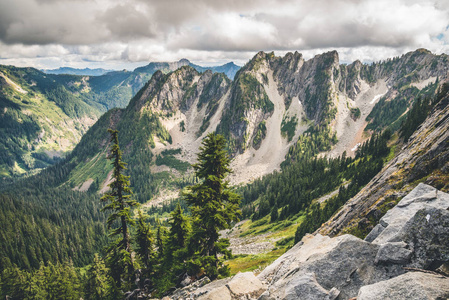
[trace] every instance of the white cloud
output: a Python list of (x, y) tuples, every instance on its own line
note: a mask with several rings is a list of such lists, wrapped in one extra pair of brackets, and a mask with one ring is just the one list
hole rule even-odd
[(437, 53), (447, 52), (449, 41), (449, 1), (445, 0), (230, 0), (95, 0), (0, 0), (0, 62), (33, 63), (33, 57), (38, 64), (61, 62), (66, 64), (90, 66), (96, 62), (117, 66), (165, 60), (176, 60), (183, 57), (208, 64), (214, 61), (233, 60), (239, 63), (245, 62), (259, 50), (283, 52), (297, 50), (306, 56), (337, 48), (343, 61), (358, 59), (368, 61), (383, 59), (422, 47)]

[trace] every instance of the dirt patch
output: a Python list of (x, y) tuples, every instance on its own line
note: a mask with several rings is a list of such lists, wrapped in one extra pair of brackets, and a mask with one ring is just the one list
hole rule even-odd
[(171, 200), (177, 199), (179, 196), (180, 190), (173, 190), (163, 189), (157, 194), (159, 195), (154, 196), (152, 200), (147, 202), (140, 207), (155, 207), (153, 206), (159, 207), (163, 205), (165, 203)]
[(86, 192), (90, 187), (91, 185), (94, 181), (93, 179), (89, 178), (88, 180), (84, 182), (81, 186), (73, 188), (74, 191)]
[(236, 224), (233, 228), (225, 230), (220, 231), (220, 238), (228, 238), (230, 241), (230, 249), (234, 255), (245, 254), (254, 255), (269, 252), (275, 248), (275, 242), (282, 238), (273, 238), (267, 239), (268, 236), (272, 234), (272, 232), (269, 232), (255, 236), (244, 237), (240, 237), (242, 231), (241, 226), (249, 220), (243, 220)]
[(106, 193), (109, 189), (109, 184), (112, 183), (113, 179), (112, 174), (113, 176), (113, 170), (112, 170), (108, 173), (107, 177), (108, 178), (104, 181), (100, 190), (99, 193), (102, 194)]

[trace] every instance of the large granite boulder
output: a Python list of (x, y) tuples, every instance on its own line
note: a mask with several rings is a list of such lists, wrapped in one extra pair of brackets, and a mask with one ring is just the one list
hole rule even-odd
[[(369, 243), (351, 235), (345, 235), (330, 239), (318, 235), (313, 238), (307, 238), (298, 249), (292, 249), (297, 256), (305, 253), (305, 257), (298, 256), (295, 261), (292, 257), (293, 252), (283, 257), (287, 260), (275, 262), (274, 266), (258, 275), (261, 280), (271, 280), (268, 292), (264, 294), (265, 299), (300, 299), (309, 293), (313, 293), (310, 299), (331, 299), (337, 290), (339, 299), (347, 299), (356, 296), (362, 286), (385, 280), (405, 272), (400, 264), (382, 265), (374, 262), (381, 245)], [(310, 248), (310, 245), (318, 245), (321, 240), (323, 248), (317, 247), (318, 253), (309, 255), (311, 253), (302, 248)]]
[(396, 235), (395, 240), (406, 242), (412, 251), (411, 261), (407, 266), (429, 270), (435, 270), (444, 263), (449, 262), (449, 211), (441, 209), (429, 208), (425, 208), (418, 211), (413, 218), (408, 221), (403, 227), (400, 232)]
[(368, 236), (365, 241), (350, 235), (344, 235), (333, 238), (317, 235), (309, 235), (264, 270), (258, 277), (268, 285), (268, 290), (262, 295), (261, 300), (286, 299), (346, 299), (357, 296), (362, 287), (389, 280), (403, 274), (407, 267), (430, 269), (435, 269), (443, 263), (449, 261), (449, 212), (445, 209), (449, 208), (449, 195), (424, 184), (419, 184), (410, 194), (405, 197), (381, 219), (381, 223)]
[(391, 279), (362, 287), (358, 293), (357, 300), (394, 300), (407, 299), (411, 300), (436, 299), (449, 299), (449, 278), (443, 276), (418, 272), (410, 272)]
[(369, 233), (365, 239), (366, 241), (381, 244), (391, 241), (398, 240), (396, 236), (410, 219), (413, 218), (420, 209), (426, 208), (449, 209), (449, 194), (440, 191), (426, 184), (421, 183), (406, 196), (393, 208), (388, 211), (380, 220), (379, 224)]

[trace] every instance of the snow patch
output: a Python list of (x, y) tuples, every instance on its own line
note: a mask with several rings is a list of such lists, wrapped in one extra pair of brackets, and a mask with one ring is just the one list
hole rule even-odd
[(353, 152), (355, 152), (361, 144), (362, 143), (358, 143), (350, 150)]

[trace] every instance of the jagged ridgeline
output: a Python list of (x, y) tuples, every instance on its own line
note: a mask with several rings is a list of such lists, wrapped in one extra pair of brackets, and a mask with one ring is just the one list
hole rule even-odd
[(119, 71), (109, 72), (100, 76), (82, 76), (62, 74), (48, 74), (33, 68), (20, 68), (9, 66), (0, 66), (0, 183), (10, 182), (17, 178), (36, 173), (44, 168), (57, 162), (74, 148), (88, 128), (94, 124), (100, 115), (110, 109), (117, 107), (126, 107), (132, 97), (138, 92), (157, 70), (167, 73), (187, 65), (203, 72), (210, 68), (214, 72), (224, 72), (229, 78), (233, 78), (239, 67), (232, 63), (221, 66), (210, 67), (206, 68), (193, 64), (185, 59), (171, 63), (165, 62), (151, 63), (146, 66), (138, 68), (133, 71)]
[[(354, 156), (355, 145), (364, 141), (375, 131), (400, 123), (402, 118), (418, 97), (433, 94), (438, 84), (446, 80), (449, 63), (446, 55), (434, 55), (425, 50), (418, 50), (397, 58), (367, 65), (356, 62), (349, 65), (340, 64), (337, 52), (328, 52), (306, 61), (297, 51), (278, 58), (272, 53), (259, 53), (237, 72), (233, 81), (223, 74), (206, 71), (202, 73), (187, 65), (166, 74), (158, 70), (125, 107), (109, 110), (90, 128), (66, 159), (37, 176), (9, 187), (8, 201), (1, 202), (6, 222), (15, 225), (7, 226), (1, 242), (6, 244), (4, 255), (11, 263), (34, 267), (36, 261), (49, 259), (62, 260), (73, 256), (72, 244), (79, 246), (90, 243), (84, 258), (101, 249), (102, 242), (93, 243), (99, 235), (104, 236), (103, 215), (98, 213), (98, 198), (110, 182), (112, 168), (106, 158), (109, 145), (108, 127), (119, 130), (119, 139), (136, 199), (141, 203), (163, 200), (167, 195), (175, 198), (181, 188), (194, 181), (190, 166), (194, 161), (202, 139), (208, 132), (217, 131), (227, 138), (229, 151), (234, 159), (231, 166), (234, 171), (230, 181), (234, 184), (245, 183), (281, 168), (293, 168), (292, 163), (305, 156), (314, 157), (319, 151), (336, 158), (345, 151), (348, 157)], [(48, 244), (34, 243), (45, 234), (40, 227), (51, 228), (56, 232), (47, 242), (62, 245), (53, 247), (50, 255), (37, 254), (32, 263), (26, 261), (31, 253), (43, 253)], [(77, 220), (78, 232), (87, 232), (82, 238), (67, 238), (73, 220)], [(26, 122), (25, 104), (16, 102), (16, 110), (21, 112), (20, 118)], [(19, 231), (21, 236), (32, 236), (30, 241), (15, 242), (14, 233)], [(13, 94), (20, 93), (13, 84), (7, 83)], [(73, 261), (80, 266), (87, 260), (81, 258)], [(13, 110), (4, 106), (2, 110), (3, 116)], [(14, 130), (22, 130), (16, 117)], [(37, 217), (33, 213), (36, 209), (43, 212)], [(18, 75), (13, 82), (22, 82)], [(87, 218), (84, 211), (93, 211)], [(33, 226), (33, 222), (40, 223), (47, 225)], [(371, 129), (364, 132), (367, 122)], [(33, 191), (34, 187), (39, 187), (39, 193)], [(29, 212), (20, 207), (29, 207)]]

